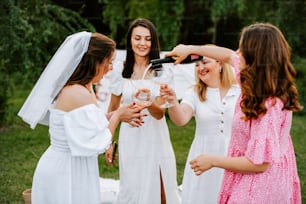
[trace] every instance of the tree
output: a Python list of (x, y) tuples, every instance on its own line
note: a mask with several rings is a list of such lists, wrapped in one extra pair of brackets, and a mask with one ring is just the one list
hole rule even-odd
[(111, 37), (115, 39), (120, 47), (123, 48), (125, 47), (125, 35), (127, 32), (129, 24), (135, 19), (140, 17), (150, 19), (156, 26), (158, 31), (162, 49), (167, 50), (171, 49), (178, 41), (181, 20), (184, 9), (182, 0), (165, 1), (161, 0), (147, 0), (143, 1), (133, 0), (128, 1), (114, 0), (99, 0), (103, 5), (103, 23), (108, 24), (110, 28), (111, 34), (110, 32)]
[(2, 0), (0, 3), (0, 14), (1, 12), (0, 27), (1, 34), (0, 43), (0, 71), (1, 75), (0, 82), (2, 89), (0, 96), (1, 101), (0, 106), (0, 125), (4, 125), (6, 116), (8, 114), (7, 103), (8, 98), (17, 83), (24, 82), (28, 85), (32, 85), (37, 79), (53, 53), (66, 36), (72, 33), (83, 30), (95, 31), (95, 28), (85, 19), (81, 18), (79, 14), (70, 10), (51, 4), (46, 0), (23, 1), (13, 0)]

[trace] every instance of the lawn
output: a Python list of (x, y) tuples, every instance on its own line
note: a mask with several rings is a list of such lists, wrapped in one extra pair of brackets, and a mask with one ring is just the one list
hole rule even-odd
[[(25, 189), (31, 187), (32, 176), (37, 162), (43, 152), (49, 145), (48, 131), (46, 127), (40, 125), (34, 130), (31, 129), (18, 118), (16, 116), (16, 123), (6, 130), (2, 130), (0, 137), (0, 157), (1, 161), (0, 182), (0, 204), (13, 203), (23, 203), (21, 192)], [(172, 122), (168, 121), (172, 141), (176, 156), (177, 163), (178, 183), (181, 184), (185, 162), (190, 145), (193, 138), (194, 126), (194, 120), (184, 127), (177, 127), (172, 124)], [(306, 128), (305, 124), (306, 120), (306, 117), (301, 117), (295, 116), (293, 121), (292, 136), (295, 147), (297, 162), (302, 189), (303, 203), (306, 203), (306, 142), (305, 138)], [(100, 173), (101, 177), (108, 178), (118, 178), (118, 164), (113, 167), (109, 167), (105, 164), (103, 155), (99, 157)]]

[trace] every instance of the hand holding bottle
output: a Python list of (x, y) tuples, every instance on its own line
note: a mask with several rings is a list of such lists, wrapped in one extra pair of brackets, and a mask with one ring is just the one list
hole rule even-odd
[(162, 64), (166, 63), (170, 63), (179, 64), (177, 63), (184, 64), (188, 64), (193, 63), (199, 61), (203, 59), (203, 56), (198, 55), (194, 54), (188, 54), (186, 57), (179, 60), (179, 56), (175, 55), (172, 55), (172, 53), (173, 51), (165, 55), (165, 58), (158, 59), (154, 59), (150, 61), (152, 69), (158, 69), (162, 67)]
[[(183, 62), (186, 58), (187, 61), (188, 59), (191, 60), (194, 58), (198, 60), (200, 60), (204, 57), (202, 56), (196, 55), (192, 55), (189, 48), (191, 47), (190, 45), (178, 44), (173, 50), (166, 54), (164, 55), (167, 57), (171, 56), (175, 58), (175, 60), (174, 64), (178, 64)], [(195, 62), (195, 60), (191, 61), (194, 62)], [(190, 61), (189, 63), (191, 63)]]

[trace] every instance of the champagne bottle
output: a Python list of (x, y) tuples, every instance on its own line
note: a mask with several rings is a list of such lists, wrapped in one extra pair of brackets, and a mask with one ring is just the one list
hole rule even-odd
[[(162, 65), (160, 64), (167, 63), (174, 63), (176, 61), (177, 57), (173, 56), (169, 56), (161, 59), (154, 59), (149, 62), (151, 63), (153, 68), (155, 67), (159, 67)], [(181, 62), (179, 63), (182, 64), (186, 64), (193, 63), (195, 62), (203, 59), (203, 56), (195, 55), (196, 54), (192, 54), (188, 56)]]

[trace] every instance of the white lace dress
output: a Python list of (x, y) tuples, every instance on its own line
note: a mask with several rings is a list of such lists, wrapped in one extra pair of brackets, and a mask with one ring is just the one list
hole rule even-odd
[(194, 139), (191, 146), (185, 168), (184, 173), (182, 187), (182, 204), (216, 204), (218, 200), (218, 197), (224, 172), (224, 169), (213, 168), (197, 177), (190, 167), (189, 162), (192, 159), (204, 153), (220, 155), (226, 156), (230, 139), (233, 116), (236, 102), (240, 93), (240, 89), (238, 85), (233, 85), (228, 91), (225, 97), (221, 101), (219, 90), (218, 88), (208, 88), (206, 95), (207, 100), (205, 102), (201, 102), (198, 96), (193, 89), (190, 89), (183, 98), (182, 103), (186, 103), (193, 109), (196, 122), (196, 129)]
[[(147, 109), (143, 109), (149, 115), (144, 118), (144, 123), (140, 128), (132, 127), (126, 123), (121, 123), (119, 135), (119, 160), (120, 182), (119, 192), (116, 204), (161, 204), (160, 173), (162, 176), (167, 202), (170, 204), (175, 204), (179, 203), (179, 197), (177, 185), (176, 162), (174, 153), (170, 139), (169, 132), (165, 117), (163, 117), (160, 121), (151, 116)], [(113, 94), (118, 95), (122, 94), (123, 103), (128, 104), (132, 102), (132, 96), (136, 89), (135, 84), (137, 80), (124, 79), (121, 75), (122, 66), (120, 67), (113, 67), (117, 69), (114, 70), (111, 88)], [(151, 91), (154, 96), (159, 89), (152, 89)]]
[(81, 107), (69, 112), (66, 112), (51, 108), (50, 113), (49, 129), (51, 144), (41, 157), (36, 168), (33, 179), (32, 188), (32, 204), (101, 204), (100, 181), (97, 156), (108, 148), (111, 142), (111, 134), (108, 128), (108, 121), (105, 116), (105, 112), (92, 104)]

